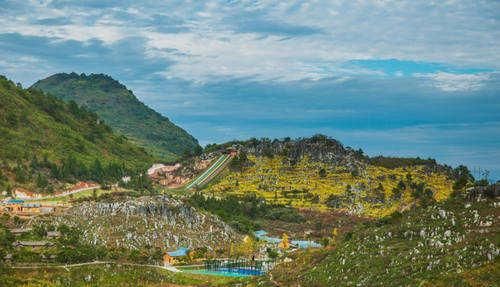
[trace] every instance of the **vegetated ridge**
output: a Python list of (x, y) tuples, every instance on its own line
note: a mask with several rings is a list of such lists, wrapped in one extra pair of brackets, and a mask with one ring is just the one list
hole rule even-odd
[(207, 188), (206, 193), (242, 195), (252, 193), (264, 198), (270, 202), (302, 208), (314, 208), (319, 210), (334, 209), (352, 214), (374, 217), (381, 217), (401, 209), (407, 208), (418, 201), (442, 201), (452, 194), (456, 177), (463, 173), (463, 167), (455, 169), (438, 164), (433, 159), (370, 157), (364, 155), (362, 151), (343, 146), (340, 142), (322, 135), (317, 135), (310, 138), (273, 140), (266, 139), (230, 142), (222, 145), (211, 145), (206, 147), (206, 152), (216, 152), (231, 146), (238, 148), (241, 153), (231, 162), (230, 169), (218, 180)]
[(138, 100), (133, 93), (122, 84), (107, 75), (101, 74), (88, 74), (90, 75), (71, 73), (59, 73), (37, 82), (32, 87), (52, 94), (66, 101), (74, 100), (78, 105), (84, 106), (98, 115), (111, 127), (145, 148), (153, 155), (167, 161), (173, 161), (183, 156), (195, 154), (202, 150), (195, 138), (163, 116)]
[(153, 158), (142, 148), (132, 143), (123, 136), (115, 134), (96, 114), (84, 108), (80, 107), (74, 102), (68, 103), (35, 89), (24, 89), (5, 78), (0, 76), (0, 191), (10, 190), (16, 186), (20, 186), (33, 190), (50, 192), (57, 188), (58, 183), (85, 179), (97, 181), (102, 181), (108, 179), (118, 180), (128, 171), (143, 169), (153, 162)]

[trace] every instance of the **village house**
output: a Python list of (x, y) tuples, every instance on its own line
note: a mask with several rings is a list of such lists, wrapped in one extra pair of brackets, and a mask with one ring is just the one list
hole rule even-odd
[(20, 188), (16, 188), (13, 192), (13, 196), (18, 199), (33, 199), (42, 198), (42, 194), (36, 193), (33, 192), (26, 189)]
[(165, 253), (163, 257), (163, 263), (165, 267), (171, 266), (172, 265), (176, 263), (177, 259), (184, 257), (185, 257), (188, 255), (189, 249), (185, 247), (181, 247), (174, 251), (166, 252)]
[(16, 228), (8, 230), (10, 231), (12, 235), (17, 236), (21, 235), (25, 233), (27, 233), (33, 230), (31, 229), (33, 228)]
[(52, 246), (54, 244), (48, 241), (17, 241), (12, 244), (15, 247), (28, 247), (34, 249), (35, 249)]
[(55, 211), (55, 206), (45, 206), (38, 203), (27, 203), (20, 199), (10, 199), (5, 202), (3, 208), (2, 206), (2, 211), (5, 212), (20, 216), (27, 216), (36, 215), (47, 214), (51, 213)]
[(166, 267), (171, 266), (175, 264), (175, 259), (171, 256), (167, 253), (169, 252), (165, 252), (163, 256), (163, 266)]
[(46, 236), (51, 239), (60, 237), (61, 235), (62, 234), (58, 231), (48, 231)]

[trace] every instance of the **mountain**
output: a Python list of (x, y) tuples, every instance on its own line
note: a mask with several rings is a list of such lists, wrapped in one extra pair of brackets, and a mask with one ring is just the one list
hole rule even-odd
[(181, 128), (175, 125), (168, 119), (139, 101), (129, 89), (109, 76), (101, 74), (79, 75), (75, 73), (59, 73), (37, 82), (32, 87), (54, 95), (66, 101), (72, 100), (94, 112), (112, 128), (148, 150), (151, 154), (165, 161), (172, 161), (187, 154), (196, 154), (201, 149), (196, 139)]
[(140, 170), (153, 162), (153, 157), (142, 148), (129, 141), (123, 136), (114, 134), (110, 128), (94, 113), (78, 106), (73, 102), (68, 103), (35, 89), (24, 89), (0, 75), (0, 191), (7, 189), (13, 185), (21, 185), (30, 189), (50, 189), (52, 179), (57, 179), (61, 182), (88, 179), (99, 181), (108, 178), (119, 178), (125, 171)]

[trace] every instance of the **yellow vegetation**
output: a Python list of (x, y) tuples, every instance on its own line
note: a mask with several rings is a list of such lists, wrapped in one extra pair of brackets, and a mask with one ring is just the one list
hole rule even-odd
[[(271, 158), (249, 156), (249, 160), (254, 164), (242, 172), (229, 172), (218, 182), (208, 187), (207, 191), (213, 194), (223, 193), (241, 195), (252, 193), (265, 198), (269, 202), (289, 205), (300, 208), (312, 208), (322, 210), (328, 209), (326, 202), (331, 195), (345, 195), (348, 186), (356, 190), (357, 199), (351, 205), (362, 204), (362, 209), (357, 213), (372, 217), (381, 217), (389, 214), (409, 204), (413, 201), (408, 183), (399, 200), (390, 200), (394, 189), (400, 181), (417, 183), (424, 183), (426, 188), (432, 190), (434, 198), (437, 202), (445, 199), (452, 193), (452, 181), (444, 174), (427, 170), (422, 166), (403, 168), (389, 169), (377, 166), (366, 166), (357, 174), (353, 174), (345, 167), (340, 167), (312, 161), (305, 157), (294, 165), (290, 165), (286, 158), (278, 156)], [(377, 189), (387, 200), (383, 203), (361, 200), (368, 196), (372, 196)], [(325, 172), (319, 172), (322, 168)]]

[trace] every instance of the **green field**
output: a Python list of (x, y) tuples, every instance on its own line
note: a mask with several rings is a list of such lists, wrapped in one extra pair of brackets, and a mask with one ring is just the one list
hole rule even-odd
[(103, 265), (91, 265), (65, 268), (51, 267), (47, 267), (36, 269), (0, 269), (0, 278), (1, 286), (9, 287), (20, 286), (28, 286), (32, 287), (39, 286), (103, 286), (209, 286), (234, 286), (239, 283), (245, 286), (249, 279), (223, 277), (219, 276), (208, 276), (193, 274), (175, 273), (159, 268), (150, 267), (130, 266), (115, 264), (105, 264)]

